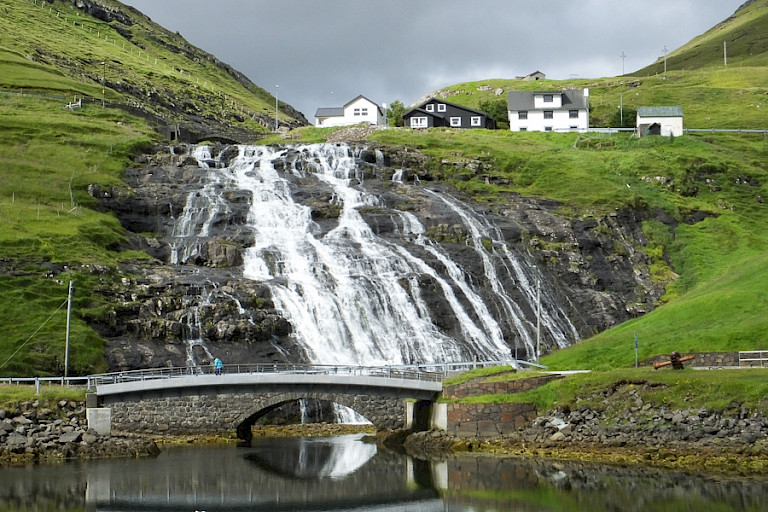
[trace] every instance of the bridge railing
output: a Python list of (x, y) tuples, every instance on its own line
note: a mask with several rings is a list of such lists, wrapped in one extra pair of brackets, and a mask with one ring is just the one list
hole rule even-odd
[[(449, 374), (482, 367), (508, 365), (517, 366), (524, 364), (534, 366), (538, 365), (524, 361), (473, 361), (469, 362), (437, 363), (412, 365), (394, 365), (375, 367), (341, 365), (295, 364), (278, 363), (272, 364), (227, 364), (222, 367), (222, 374), (300, 374), (377, 376), (381, 377), (440, 382)], [(194, 367), (173, 367), (126, 371), (94, 375), (90, 376), (90, 384), (100, 385), (148, 380), (165, 379), (211, 374), (215, 373), (213, 366), (196, 366)]]

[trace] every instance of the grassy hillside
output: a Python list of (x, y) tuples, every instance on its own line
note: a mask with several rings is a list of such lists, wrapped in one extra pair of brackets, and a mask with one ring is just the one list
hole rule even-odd
[[(101, 102), (151, 116), (166, 124), (185, 124), (190, 116), (257, 133), (267, 133), (275, 114), (275, 98), (212, 56), (192, 46), (181, 37), (162, 28), (134, 9), (112, 0), (99, 0), (99, 6), (92, 11), (100, 17), (89, 16), (86, 9), (78, 9), (72, 1), (12, 0), (3, 4), (0, 19), (0, 91), (61, 95), (67, 98), (83, 97), (92, 104)], [(280, 121), (287, 124), (306, 124), (302, 116), (288, 105), (282, 105)]]
[[(666, 71), (683, 70), (699, 70), (704, 68), (725, 67), (732, 69), (742, 67), (759, 67), (768, 66), (768, 0), (753, 0), (746, 3), (731, 17), (667, 55), (666, 62)], [(646, 76), (664, 73), (664, 57), (632, 74), (634, 76)], [(727, 63), (724, 57), (727, 52)]]
[(489, 102), (506, 102), (508, 91), (578, 89), (589, 88), (590, 100), (590, 127), (618, 126), (618, 122), (611, 122), (612, 118), (619, 117), (619, 106), (623, 107), (626, 116), (634, 123), (634, 111), (641, 106), (666, 105), (682, 105), (684, 112), (684, 124), (686, 128), (768, 129), (768, 67), (744, 67), (727, 69), (714, 67), (695, 71), (669, 71), (666, 75), (613, 77), (592, 79), (576, 79), (559, 81), (547, 80), (528, 82), (518, 80), (498, 79), (458, 84), (436, 91), (433, 95), (474, 108), (480, 108)]

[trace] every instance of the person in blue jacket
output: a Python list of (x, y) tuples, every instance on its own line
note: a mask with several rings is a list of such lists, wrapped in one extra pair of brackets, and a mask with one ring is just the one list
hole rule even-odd
[(217, 357), (215, 359), (213, 364), (215, 372), (216, 375), (220, 375), (222, 374), (223, 364), (221, 360)]

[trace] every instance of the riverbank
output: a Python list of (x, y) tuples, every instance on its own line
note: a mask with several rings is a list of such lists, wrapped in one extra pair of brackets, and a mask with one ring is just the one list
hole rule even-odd
[(15, 464), (64, 461), (68, 459), (131, 458), (157, 455), (160, 451), (156, 443), (151, 439), (140, 437), (104, 436), (87, 427), (85, 402), (70, 400), (32, 400), (13, 404), (6, 404), (0, 407), (0, 464)]
[(461, 453), (482, 453), (630, 465), (642, 465), (695, 472), (739, 476), (768, 475), (768, 419), (764, 414), (751, 413), (738, 406), (715, 412), (704, 408), (676, 410), (642, 404), (618, 414), (609, 408), (601, 410), (584, 407), (574, 411), (560, 409), (543, 414), (515, 431), (508, 434), (483, 438), (452, 435), (443, 431), (434, 431), (411, 433), (401, 441), (408, 454), (418, 458), (434, 459)]

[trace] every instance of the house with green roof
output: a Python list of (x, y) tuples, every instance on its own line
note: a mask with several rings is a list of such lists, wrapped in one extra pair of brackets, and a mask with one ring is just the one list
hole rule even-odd
[(683, 135), (683, 111), (682, 106), (651, 106), (649, 107), (638, 107), (637, 111), (636, 126), (636, 135), (640, 137), (650, 135), (680, 136)]

